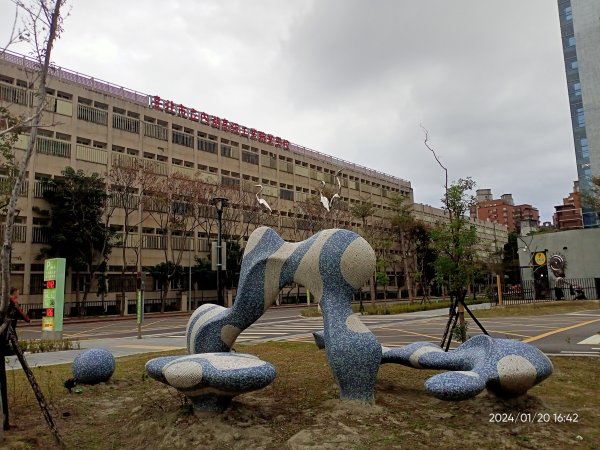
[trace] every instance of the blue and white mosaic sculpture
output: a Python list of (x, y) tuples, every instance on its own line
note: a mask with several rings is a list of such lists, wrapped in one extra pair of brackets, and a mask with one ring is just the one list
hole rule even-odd
[(157, 358), (148, 362), (145, 368), (151, 377), (175, 387), (192, 399), (196, 410), (223, 410), (234, 395), (267, 386), (275, 377), (275, 369), (269, 364), (249, 355), (229, 353), (238, 335), (258, 319), (275, 301), (280, 290), (288, 283), (294, 282), (305, 286), (319, 303), (323, 314), (324, 330), (314, 334), (318, 347), (325, 349), (329, 363), (343, 399), (373, 401), (375, 381), (381, 363), (394, 362), (416, 367), (425, 367), (455, 371), (434, 376), (426, 384), (428, 390), (443, 399), (458, 400), (475, 395), (486, 387), (503, 396), (519, 395), (551, 374), (553, 365), (536, 347), (516, 341), (488, 338), (472, 339), (451, 353), (442, 352), (440, 348), (428, 343), (420, 343), (397, 349), (382, 348), (373, 333), (352, 313), (351, 302), (354, 291), (363, 286), (375, 271), (375, 255), (371, 246), (357, 234), (347, 230), (337, 229), (325, 230), (300, 243), (287, 243), (270, 228), (260, 227), (250, 235), (242, 262), (238, 292), (234, 305), (230, 308), (209, 304), (200, 306), (191, 316), (187, 328), (187, 345), (190, 356)]
[(397, 363), (416, 368), (447, 370), (453, 371), (439, 374), (428, 379), (425, 385), (426, 389), (435, 396), (443, 400), (462, 400), (476, 396), (485, 388), (499, 396), (508, 398), (523, 395), (531, 388), (550, 376), (553, 371), (552, 363), (543, 352), (531, 345), (519, 341), (507, 339), (497, 339), (484, 335), (479, 335), (470, 339), (452, 351), (444, 352), (439, 346), (426, 342), (418, 342), (399, 348), (383, 348), (382, 363)]
[(72, 363), (72, 374), (77, 383), (82, 384), (95, 384), (108, 381), (114, 373), (115, 367), (115, 359), (111, 352), (105, 349), (99, 348), (95, 349), (89, 349), (79, 353)]

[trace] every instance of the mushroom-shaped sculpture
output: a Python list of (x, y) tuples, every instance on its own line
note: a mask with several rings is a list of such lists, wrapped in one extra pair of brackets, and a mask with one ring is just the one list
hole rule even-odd
[(75, 359), (72, 364), (72, 374), (77, 383), (82, 384), (95, 384), (108, 381), (114, 372), (115, 368), (115, 359), (111, 352), (105, 349), (99, 348), (84, 350)]
[(162, 357), (151, 360), (146, 364), (146, 371), (153, 378), (174, 388), (191, 399), (195, 412), (213, 412), (225, 410), (229, 405), (232, 398), (240, 394), (260, 389), (270, 384), (276, 376), (276, 370), (271, 364), (249, 354), (220, 352), (197, 354), (179, 357), (173, 356)]

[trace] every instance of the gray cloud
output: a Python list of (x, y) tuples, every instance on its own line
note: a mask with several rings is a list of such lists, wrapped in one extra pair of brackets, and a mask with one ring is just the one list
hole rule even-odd
[[(424, 0), (417, 2), (347, 0), (245, 1), (162, 2), (157, 0), (105, 1), (77, 0), (65, 25), (65, 33), (55, 48), (54, 59), (56, 64), (141, 91), (165, 97), (284, 137), (299, 144), (412, 181), (416, 200), (439, 206), (444, 175), (424, 146), (420, 123), (429, 129), (432, 142), (454, 179), (471, 175), (481, 187), (491, 187), (495, 195), (512, 192), (517, 203), (533, 203), (548, 221), (556, 204), (569, 192), (576, 174), (556, 3), (545, 0), (516, 1), (468, 0)], [(0, 30), (5, 30), (10, 1), (0, 5)]]

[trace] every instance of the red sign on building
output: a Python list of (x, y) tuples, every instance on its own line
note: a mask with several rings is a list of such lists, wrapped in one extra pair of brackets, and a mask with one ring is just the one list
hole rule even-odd
[(192, 108), (189, 108), (181, 104), (175, 104), (173, 101), (162, 99), (158, 96), (151, 96), (149, 106), (153, 109), (159, 110), (164, 112), (196, 122), (204, 124), (220, 130), (244, 137), (279, 148), (289, 150), (289, 141), (255, 129), (246, 127), (219, 117), (210, 115), (204, 112), (200, 112)]

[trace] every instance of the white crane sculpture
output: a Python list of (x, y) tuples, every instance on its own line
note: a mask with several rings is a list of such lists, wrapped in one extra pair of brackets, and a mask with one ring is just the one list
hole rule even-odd
[(263, 186), (259, 184), (255, 185), (255, 186), (260, 188), (258, 192), (256, 194), (256, 198), (260, 206), (261, 206), (267, 209), (271, 212), (272, 212), (272, 210), (268, 203), (265, 199), (259, 197), (259, 195), (262, 191), (263, 190)]
[(331, 206), (333, 206), (333, 201), (336, 199), (340, 199), (341, 187), (341, 183), (339, 177), (343, 169), (339, 169), (335, 174), (337, 185), (337, 192), (332, 195), (331, 199), (328, 199), (323, 193), (323, 189), (325, 186), (325, 181), (321, 181), (322, 186), (319, 190), (321, 203), (329, 213)]

